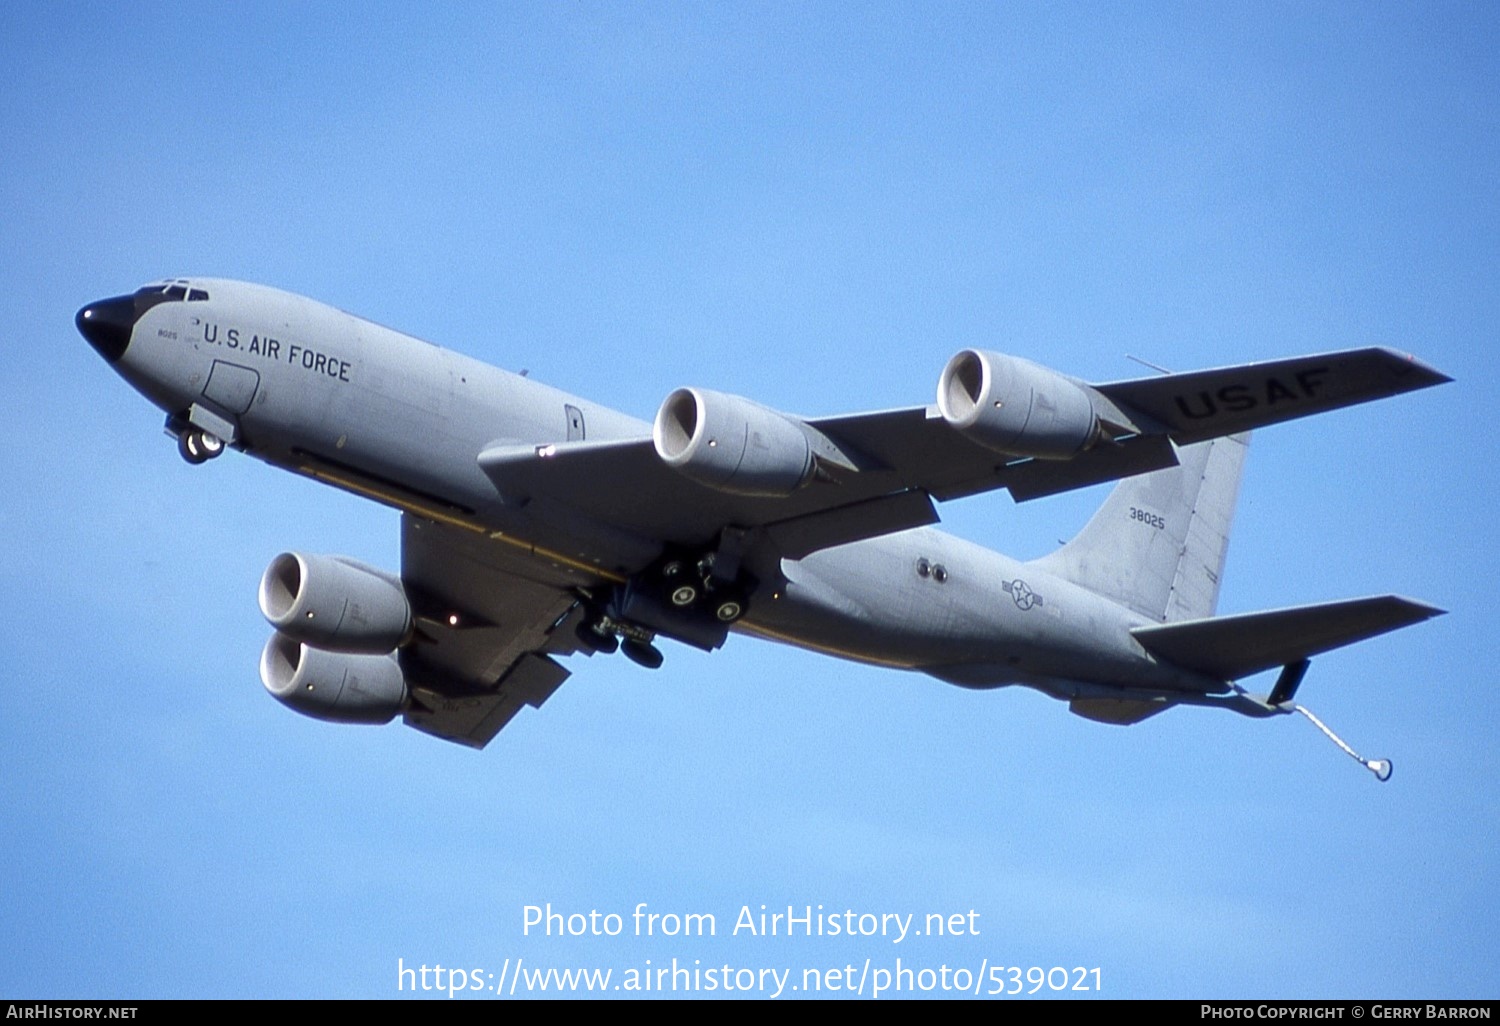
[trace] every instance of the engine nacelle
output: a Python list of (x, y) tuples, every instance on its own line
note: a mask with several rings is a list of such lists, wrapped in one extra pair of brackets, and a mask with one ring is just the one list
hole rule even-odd
[(951, 358), (940, 377), (937, 399), (940, 412), (948, 424), (982, 446), (1007, 455), (1045, 459), (1069, 459), (1090, 446), (1099, 438), (1099, 418), (1090, 388), (1030, 361), (993, 352), (966, 349)]
[(653, 427), (653, 442), (660, 458), (688, 478), (715, 490), (747, 496), (786, 497), (812, 480), (814, 466), (813, 445), (802, 425), (794, 419), (735, 395), (684, 387), (670, 394), (659, 409)]
[(289, 638), (331, 651), (378, 654), (389, 653), (408, 639), (413, 627), (412, 612), (398, 581), (376, 569), (345, 557), (312, 555), (290, 552), (276, 556), (264, 573), (259, 590), (259, 607), (273, 627)]
[(259, 663), (262, 683), (275, 699), (304, 715), (333, 723), (385, 724), (407, 706), (408, 694), (402, 671), (393, 656), (329, 652), (314, 648), (278, 632), (268, 641)]

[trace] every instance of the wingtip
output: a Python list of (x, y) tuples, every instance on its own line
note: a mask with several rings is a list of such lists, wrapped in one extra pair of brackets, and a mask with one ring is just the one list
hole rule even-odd
[(1409, 389), (1413, 390), (1453, 382), (1454, 378), (1441, 371), (1412, 354), (1391, 348), (1381, 347), (1380, 351), (1393, 362), (1393, 371), (1402, 378)]
[(1412, 622), (1420, 622), (1447, 614), (1448, 610), (1417, 600), (1403, 596), (1393, 595), (1388, 597), (1400, 604), (1408, 610), (1414, 618)]

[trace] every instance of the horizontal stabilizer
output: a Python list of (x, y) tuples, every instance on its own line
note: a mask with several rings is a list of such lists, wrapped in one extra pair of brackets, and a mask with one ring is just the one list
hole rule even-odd
[(1144, 414), (1164, 426), (1179, 446), (1440, 384), (1452, 379), (1413, 357), (1385, 348), (1366, 348), (1093, 386), (1101, 393), (1127, 410)]
[(1134, 628), (1131, 633), (1146, 650), (1180, 667), (1232, 681), (1275, 667), (1296, 663), (1318, 654), (1441, 615), (1444, 610), (1397, 596), (1380, 596), (1253, 613)]

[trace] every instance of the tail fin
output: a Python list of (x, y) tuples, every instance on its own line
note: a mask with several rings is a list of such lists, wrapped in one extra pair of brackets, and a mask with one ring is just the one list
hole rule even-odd
[(1231, 523), (1250, 435), (1240, 434), (1182, 447), (1178, 466), (1123, 480), (1074, 539), (1033, 565), (1099, 593), (1161, 623), (1210, 617), (1216, 608)]

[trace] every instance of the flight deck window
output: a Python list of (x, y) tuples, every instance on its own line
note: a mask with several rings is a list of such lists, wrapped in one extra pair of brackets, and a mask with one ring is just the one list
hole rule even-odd
[(187, 288), (181, 283), (164, 282), (150, 284), (137, 290), (134, 295), (135, 317), (140, 318), (149, 308), (162, 303), (187, 300)]
[(206, 301), (210, 298), (206, 291), (199, 289), (191, 289), (188, 295), (189, 301)]

